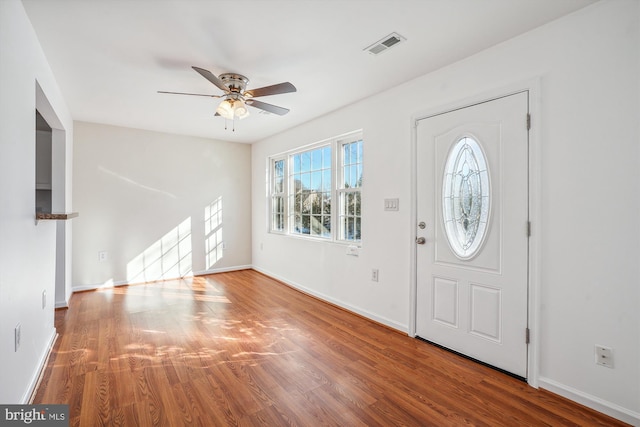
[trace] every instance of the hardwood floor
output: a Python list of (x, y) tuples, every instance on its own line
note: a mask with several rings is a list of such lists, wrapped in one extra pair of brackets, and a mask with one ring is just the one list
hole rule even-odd
[(59, 335), (33, 403), (70, 404), (70, 425), (180, 426), (185, 425), (216, 426), (224, 425), (307, 426), (457, 426), (461, 425), (496, 426), (626, 425), (548, 392), (535, 389), (518, 380), (309, 297), (255, 271), (247, 270), (188, 279), (100, 290), (73, 294), (69, 309), (56, 311), (56, 325)]

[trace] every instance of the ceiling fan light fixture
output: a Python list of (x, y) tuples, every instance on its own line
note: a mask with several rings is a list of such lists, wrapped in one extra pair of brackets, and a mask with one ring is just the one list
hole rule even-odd
[(249, 111), (246, 104), (240, 99), (238, 99), (233, 102), (233, 110), (235, 117), (240, 118), (238, 119), (243, 119), (249, 116)]
[(233, 100), (229, 99), (224, 99), (219, 105), (216, 110), (216, 113), (228, 120), (233, 120), (234, 116), (234, 111)]
[(286, 114), (291, 110), (281, 107), (257, 100), (253, 98), (295, 92), (297, 91), (296, 87), (289, 82), (285, 82), (246, 91), (246, 86), (249, 80), (244, 76), (233, 73), (229, 73), (221, 74), (219, 77), (205, 69), (193, 66), (191, 68), (219, 89), (223, 90), (224, 95), (213, 95), (179, 92), (173, 92), (159, 91), (159, 93), (165, 93), (185, 95), (204, 96), (223, 99), (216, 108), (215, 115), (225, 118), (225, 130), (226, 128), (226, 120), (231, 120), (235, 124), (235, 118), (244, 119), (250, 115), (248, 105), (256, 108), (263, 113), (273, 113), (281, 116)]

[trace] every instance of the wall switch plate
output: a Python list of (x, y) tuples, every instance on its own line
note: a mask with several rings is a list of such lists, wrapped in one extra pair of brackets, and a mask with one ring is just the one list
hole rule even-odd
[(387, 211), (398, 211), (399, 209), (399, 200), (398, 198), (395, 198), (391, 199), (384, 199), (384, 210)]
[(46, 306), (46, 290), (43, 290), (42, 295), (42, 308), (43, 310)]
[(595, 360), (596, 364), (610, 368), (614, 368), (613, 359), (613, 350), (612, 348), (596, 345), (595, 348)]
[(372, 269), (371, 274), (371, 280), (374, 282), (378, 282), (379, 280), (379, 270), (377, 269)]

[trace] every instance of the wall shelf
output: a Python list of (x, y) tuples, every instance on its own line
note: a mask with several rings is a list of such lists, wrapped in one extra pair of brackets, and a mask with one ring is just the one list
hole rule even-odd
[(36, 215), (36, 225), (39, 221), (46, 220), (69, 220), (79, 216), (79, 212), (59, 213), (37, 212)]

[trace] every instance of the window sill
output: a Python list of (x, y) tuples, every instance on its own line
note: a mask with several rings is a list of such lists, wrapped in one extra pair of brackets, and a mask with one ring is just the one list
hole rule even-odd
[(267, 232), (273, 235), (277, 235), (303, 241), (315, 242), (331, 244), (334, 244), (347, 247), (348, 246), (354, 246), (361, 250), (362, 247), (362, 241), (350, 241), (336, 240), (329, 238), (318, 237), (306, 235), (302, 235), (287, 233), (286, 232), (272, 231), (272, 230)]

